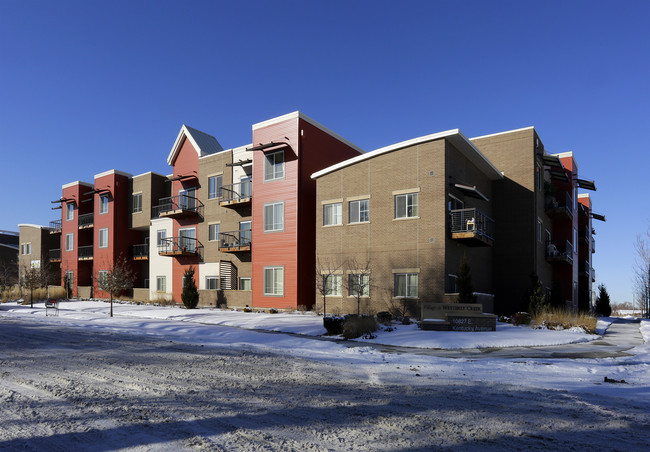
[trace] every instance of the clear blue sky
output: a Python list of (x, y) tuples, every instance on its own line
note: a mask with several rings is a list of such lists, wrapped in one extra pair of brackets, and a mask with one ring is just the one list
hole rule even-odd
[(333, 1), (52, 1), (0, 0), (0, 123), (2, 174), (0, 181), (0, 229), (16, 230), (19, 223), (47, 224), (60, 215), (49, 202), (60, 197), (61, 185), (76, 180), (92, 182), (95, 174), (114, 168), (134, 174), (152, 171), (169, 174), (166, 158), (182, 123), (214, 135), (226, 148), (250, 143), (251, 124), (299, 110), (366, 150), (456, 127), (469, 137), (535, 125), (549, 153), (574, 151), (582, 178), (595, 180), (598, 190), (592, 193), (595, 211), (607, 215), (607, 223), (595, 222), (597, 252), (594, 259), (598, 283), (606, 283), (614, 302), (631, 300), (634, 238), (650, 225), (647, 137), (650, 121), (650, 1)]

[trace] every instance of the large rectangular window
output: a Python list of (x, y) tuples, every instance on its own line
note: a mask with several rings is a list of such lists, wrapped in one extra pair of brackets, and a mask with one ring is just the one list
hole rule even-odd
[(166, 234), (166, 230), (164, 229), (160, 230), (157, 230), (157, 242), (156, 240), (157, 246), (162, 246), (165, 244)]
[(332, 203), (330, 204), (325, 204), (323, 207), (323, 226), (338, 225), (342, 224), (342, 203)]
[(208, 179), (208, 199), (217, 199), (222, 197), (222, 187), (223, 175), (217, 175), (215, 176), (210, 176)]
[(220, 225), (219, 223), (209, 224), (209, 241), (217, 241), (219, 238), (220, 229)]
[(369, 297), (369, 279), (370, 279), (368, 274), (348, 274), (348, 292), (349, 296), (355, 297), (359, 295), (363, 297)]
[(99, 248), (107, 248), (108, 246), (108, 228), (101, 228), (103, 229), (99, 229)]
[(363, 200), (349, 201), (349, 223), (369, 222), (369, 202), (368, 198)]
[(197, 248), (196, 233), (196, 229), (193, 227), (189, 228), (183, 228), (179, 229), (179, 242), (181, 249), (190, 252), (195, 252)]
[(243, 221), (239, 223), (240, 245), (245, 246), (250, 245), (252, 238), (252, 225), (251, 221)]
[(394, 275), (395, 279), (394, 284), (394, 297), (415, 298), (418, 296), (418, 273), (401, 273)]
[(109, 200), (108, 195), (101, 195), (100, 198), (99, 208), (99, 212), (100, 214), (104, 214), (108, 213), (108, 204)]
[(264, 166), (264, 181), (269, 181), (284, 178), (284, 150), (268, 153), (265, 155)]
[(205, 279), (205, 286), (206, 290), (217, 290), (219, 287), (219, 277), (217, 276), (206, 276)]
[(403, 194), (395, 196), (395, 218), (410, 218), (418, 216), (418, 193), (411, 193), (409, 194)]
[(66, 220), (69, 221), (73, 220), (74, 218), (74, 204), (72, 203), (67, 203), (66, 206)]
[(264, 267), (264, 295), (271, 296), (283, 296), (284, 276), (284, 268), (280, 266), (278, 267)]
[(264, 232), (284, 231), (284, 202), (277, 202), (273, 203), (265, 204), (263, 213), (264, 219)]
[(338, 274), (328, 274), (326, 275), (322, 275), (323, 281), (323, 287), (325, 288), (325, 292), (326, 296), (342, 296), (342, 275)]
[(243, 277), (239, 278), (239, 290), (243, 290), (250, 291), (251, 289), (251, 278), (249, 277)]
[(166, 277), (164, 276), (157, 276), (156, 279), (156, 290), (159, 292), (166, 292)]
[(66, 242), (65, 240), (66, 248), (65, 246), (66, 251), (72, 251), (73, 249), (73, 233), (67, 233), (66, 236)]
[(142, 212), (142, 193), (134, 193), (136, 194), (132, 194), (132, 213), (137, 213)]

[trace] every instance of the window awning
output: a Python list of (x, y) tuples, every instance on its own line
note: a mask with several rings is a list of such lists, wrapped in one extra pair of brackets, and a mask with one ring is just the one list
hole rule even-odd
[(597, 214), (592, 212), (591, 214), (592, 218), (597, 220), (605, 222), (606, 220), (605, 215)]
[(462, 191), (468, 196), (474, 197), (480, 199), (482, 199), (489, 202), (489, 199), (479, 191), (476, 187), (477, 186), (470, 186), (462, 184), (454, 184), (454, 187), (457, 188)]
[(194, 174), (190, 174), (188, 175), (182, 175), (176, 176), (170, 179), (167, 179), (167, 182), (178, 181), (183, 181), (191, 179), (197, 179), (198, 181), (198, 177)]
[(73, 198), (67, 198), (61, 197), (59, 200), (51, 201), (51, 203), (64, 203), (72, 201), (72, 202), (76, 202), (77, 201)]
[(264, 150), (275, 147), (285, 146), (289, 146), (289, 144), (285, 142), (275, 142), (271, 141), (271, 142), (264, 144), (260, 144), (246, 149), (246, 151), (251, 151)]
[(567, 174), (564, 171), (560, 170), (551, 169), (550, 168), (549, 173), (552, 179), (565, 182), (569, 182), (570, 181)]
[(544, 165), (549, 167), (561, 169), (565, 169), (564, 168), (559, 158), (560, 157), (548, 155), (542, 155), (541, 157)]
[(245, 160), (239, 160), (238, 162), (230, 163), (226, 163), (226, 167), (244, 166), (245, 165), (252, 163), (252, 159), (249, 159)]
[(107, 193), (112, 194), (109, 188), (104, 188), (102, 189), (95, 189), (88, 191), (84, 193), (84, 196), (90, 195)]
[(578, 187), (589, 190), (596, 191), (595, 183), (596, 182), (587, 180), (581, 179), (577, 179), (578, 185)]

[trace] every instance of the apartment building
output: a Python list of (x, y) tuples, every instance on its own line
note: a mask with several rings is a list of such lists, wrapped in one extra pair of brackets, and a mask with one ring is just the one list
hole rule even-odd
[[(504, 178), (499, 170), (457, 129), (410, 140), (373, 151), (322, 170), (312, 176), (317, 182), (317, 278), (327, 277), (330, 293), (326, 303), (335, 312), (356, 312), (360, 300), (363, 312), (387, 310), (394, 304), (405, 304), (413, 315), (418, 314), (417, 300), (440, 302), (454, 301), (452, 294), (456, 293), (456, 279), (461, 262), (465, 257), (472, 270), (474, 286), (488, 310), (492, 310), (493, 278), (492, 265), (495, 242), (495, 222), (493, 218), (493, 183)], [(360, 289), (363, 293), (360, 299), (356, 296)]]
[(58, 260), (50, 261), (50, 249), (58, 248), (59, 242), (58, 237), (51, 232), (50, 228), (38, 225), (28, 224), (19, 224), (19, 237), (20, 239), (18, 261), (18, 273), (21, 280), (26, 270), (33, 268), (41, 268), (47, 271), (49, 278), (47, 283), (55, 285), (59, 283), (60, 266)]

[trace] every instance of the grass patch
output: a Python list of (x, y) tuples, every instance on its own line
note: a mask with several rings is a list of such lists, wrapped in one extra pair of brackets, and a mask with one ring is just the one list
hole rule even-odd
[(581, 328), (586, 332), (590, 334), (596, 334), (597, 319), (592, 315), (585, 313), (576, 313), (568, 312), (562, 309), (551, 309), (535, 314), (531, 322), (531, 326), (536, 327), (544, 327), (557, 330), (564, 329), (569, 329), (575, 327)]

